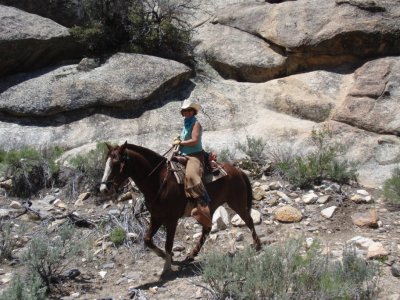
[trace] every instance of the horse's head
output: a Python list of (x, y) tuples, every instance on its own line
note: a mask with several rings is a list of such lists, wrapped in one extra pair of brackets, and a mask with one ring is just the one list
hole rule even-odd
[(111, 190), (111, 188), (117, 188), (128, 178), (124, 174), (124, 167), (126, 163), (127, 159), (126, 149), (127, 147), (127, 141), (122, 146), (118, 146), (114, 147), (108, 144), (107, 143), (108, 151), (106, 163), (100, 187), (100, 192), (105, 193)]

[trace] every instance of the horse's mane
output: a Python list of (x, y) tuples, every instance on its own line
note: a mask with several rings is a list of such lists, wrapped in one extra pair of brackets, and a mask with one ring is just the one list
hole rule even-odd
[(132, 144), (127, 144), (127, 149), (138, 153), (142, 155), (147, 159), (152, 161), (156, 161), (157, 162), (163, 159), (164, 159), (164, 157), (152, 150), (144, 147)]

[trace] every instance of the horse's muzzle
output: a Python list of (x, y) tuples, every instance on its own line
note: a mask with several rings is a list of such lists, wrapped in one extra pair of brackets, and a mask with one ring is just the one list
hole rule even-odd
[(99, 189), (102, 194), (108, 194), (112, 193), (112, 186), (113, 188), (112, 182), (101, 182), (100, 188)]

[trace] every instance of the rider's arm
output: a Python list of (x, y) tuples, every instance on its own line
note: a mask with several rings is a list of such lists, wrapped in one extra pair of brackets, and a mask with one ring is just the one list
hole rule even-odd
[(183, 141), (181, 141), (180, 145), (187, 146), (193, 146), (197, 145), (200, 141), (201, 131), (201, 126), (199, 122), (196, 122), (193, 127), (192, 130), (191, 139)]

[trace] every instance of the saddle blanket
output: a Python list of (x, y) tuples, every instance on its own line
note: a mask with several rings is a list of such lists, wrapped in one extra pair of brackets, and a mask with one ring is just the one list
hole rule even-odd
[[(215, 181), (227, 175), (227, 173), (219, 164), (216, 169), (215, 167), (211, 172), (205, 172), (203, 179), (204, 184), (207, 184)], [(171, 165), (171, 168), (177, 180), (178, 184), (183, 184), (184, 182), (185, 174), (185, 170), (186, 170), (185, 166), (178, 162), (172, 161), (170, 161)]]

